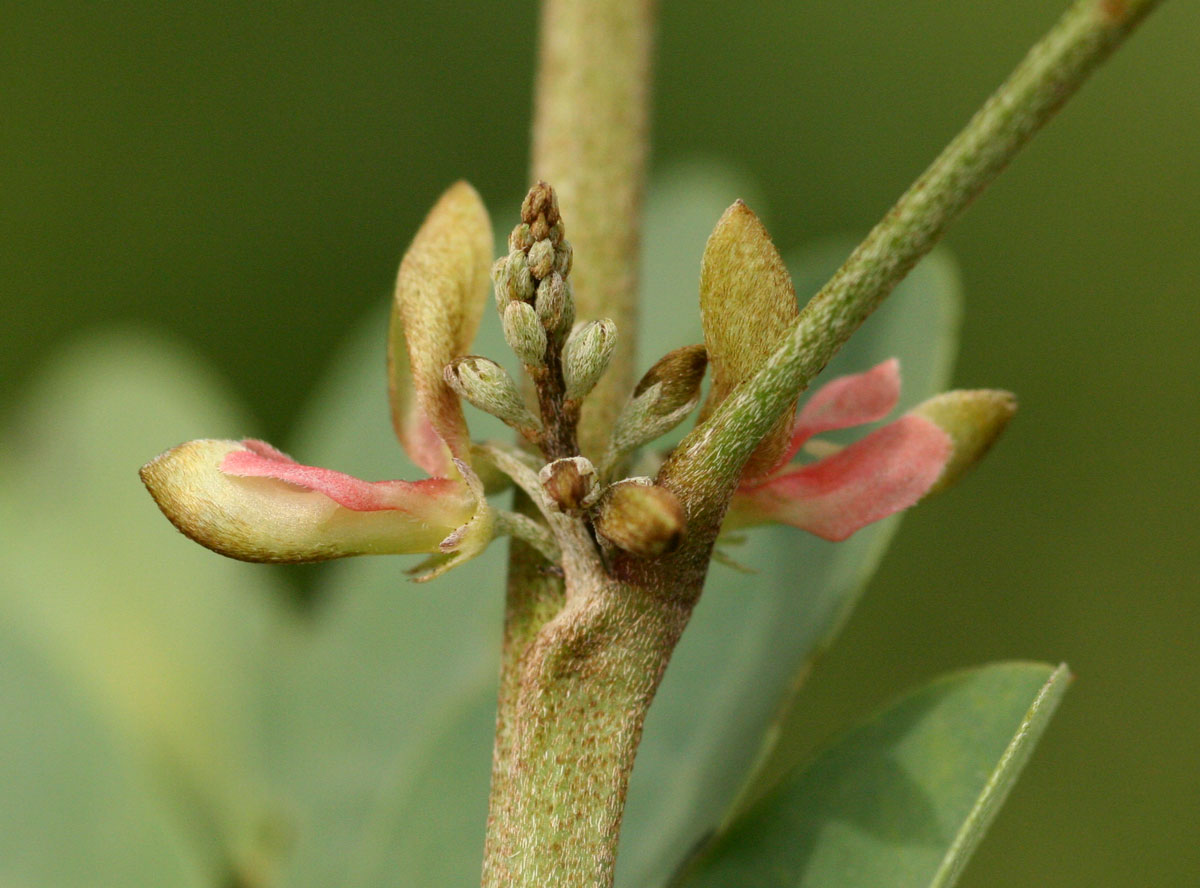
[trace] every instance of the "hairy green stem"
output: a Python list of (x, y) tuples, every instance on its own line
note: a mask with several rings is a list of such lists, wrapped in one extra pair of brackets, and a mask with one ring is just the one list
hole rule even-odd
[[(582, 319), (611, 318), (617, 325), (619, 340), (607, 373), (590, 396), (577, 431), (583, 452), (600, 452), (612, 421), (633, 384), (640, 222), (648, 147), (650, 70), (655, 0), (544, 0), (533, 132), (532, 177), (547, 181), (556, 189), (574, 250), (572, 281), (577, 315)], [(514, 769), (528, 777), (513, 739), (523, 721), (518, 711), (523, 678), (530, 670), (533, 641), (565, 604), (564, 580), (530, 547), (514, 539), (510, 555), (496, 732), (483, 880), (485, 885), (518, 885), (506, 854), (514, 829), (532, 831), (533, 824), (513, 825), (514, 799), (522, 790), (509, 780)], [(544, 842), (536, 854), (551, 862), (559, 852)], [(518, 508), (530, 506), (524, 495), (518, 495)]]
[(951, 221), (989, 184), (1036, 131), (1045, 124), (1090, 74), (1126, 37), (1159, 0), (1077, 0), (1026, 57), (960, 133), (883, 218), (830, 281), (805, 307), (793, 332), (759, 373), (730, 396), (713, 415), (682, 442), (660, 473), (660, 481), (672, 489), (688, 509), (691, 519), (714, 533), (745, 462), (764, 434), (918, 261), (939, 241)]

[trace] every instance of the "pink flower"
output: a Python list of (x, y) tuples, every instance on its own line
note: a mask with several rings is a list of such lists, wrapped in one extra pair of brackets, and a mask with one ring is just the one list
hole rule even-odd
[(263, 441), (202, 439), (185, 443), (160, 455), (142, 468), (141, 477), (163, 512), (182, 533), (217, 552), (243, 560), (267, 562), (317, 561), (360, 554), (429, 553), (421, 579), (428, 579), (481, 552), (495, 535), (495, 519), (484, 497), (483, 486), (472, 467), (468, 432), (458, 397), (446, 384), (442, 371), (452, 359), (465, 353), (474, 337), (488, 293), (492, 243), (491, 223), (476, 191), (462, 181), (444, 193), (419, 230), (399, 269), (389, 337), (390, 395), (395, 433), (413, 461), (433, 476), (424, 480), (367, 482), (333, 470), (302, 465)]
[[(940, 425), (918, 412), (920, 407), (843, 448), (814, 439), (817, 434), (881, 420), (896, 406), (900, 392), (899, 361), (892, 358), (863, 373), (837, 378), (814, 393), (799, 413), (793, 426), (790, 444), (779, 464), (764, 476), (743, 479), (731, 504), (726, 529), (772, 521), (792, 525), (831, 541), (842, 541), (864, 526), (914, 505), (937, 484), (955, 453), (955, 441)], [(790, 461), (806, 444), (809, 449), (829, 453), (810, 463), (791, 466)]]

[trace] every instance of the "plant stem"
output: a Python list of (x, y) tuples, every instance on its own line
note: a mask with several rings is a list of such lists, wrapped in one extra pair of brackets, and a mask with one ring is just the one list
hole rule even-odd
[[(605, 888), (612, 883), (625, 794), (644, 719), (668, 660), (700, 595), (713, 541), (744, 462), (776, 419), (920, 258), (930, 250), (951, 222), (1158, 0), (1080, 0), (1071, 8), (804, 310), (794, 331), (755, 377), (741, 387), (677, 449), (658, 476), (689, 510), (689, 535), (681, 549), (664, 559), (643, 559), (612, 552), (606, 566), (587, 558), (564, 558), (565, 586), (529, 548), (515, 544), (510, 573), (491, 802), (483, 883), (490, 888)], [(592, 449), (630, 386), (637, 220), (645, 158), (646, 99), (651, 3), (645, 0), (548, 0), (543, 19), (544, 40), (535, 129), (535, 173), (558, 188), (578, 260), (577, 302), (583, 315), (602, 312), (616, 320), (627, 340), (581, 438)], [(577, 532), (572, 545), (586, 550), (591, 538)]]
[[(579, 442), (584, 453), (598, 453), (605, 444), (612, 421), (633, 384), (641, 207), (648, 149), (650, 65), (655, 0), (546, 0), (543, 5), (533, 133), (532, 178), (548, 181), (557, 191), (576, 256), (571, 274), (577, 316), (585, 320), (608, 316), (616, 323), (620, 339), (607, 372), (591, 395), (578, 427)], [(515, 830), (532, 829), (532, 824), (513, 824), (511, 772), (520, 766), (512, 744), (521, 720), (517, 712), (523, 680), (537, 634), (562, 610), (566, 597), (563, 579), (531, 548), (515, 539), (511, 547), (484, 875), (484, 885), (513, 885), (506, 845)], [(552, 851), (546, 846), (540, 852), (553, 861)]]
[(794, 331), (758, 374), (729, 397), (713, 415), (684, 440), (660, 473), (660, 482), (672, 489), (688, 509), (692, 522), (715, 532), (742, 467), (762, 436), (920, 259), (939, 241), (952, 220), (988, 185), (1037, 130), (1044, 125), (1092, 72), (1128, 35), (1160, 0), (1079, 0), (1072, 5), (920, 178), (910, 187), (800, 315)]
[(648, 117), (654, 0), (547, 0), (543, 6), (533, 137), (532, 175), (544, 180), (556, 189), (575, 257), (572, 275), (577, 316), (583, 321), (609, 317), (617, 324), (619, 339), (610, 368), (585, 403), (580, 429), (580, 444), (584, 455), (599, 455), (612, 422), (633, 385), (641, 212), (648, 147)]

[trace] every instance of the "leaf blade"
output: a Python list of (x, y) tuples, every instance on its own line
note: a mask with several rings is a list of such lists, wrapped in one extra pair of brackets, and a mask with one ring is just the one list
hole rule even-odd
[(734, 884), (766, 888), (950, 888), (1023, 765), (1065, 691), (1069, 677), (1066, 668), (1027, 663), (999, 663), (946, 676), (907, 695), (850, 732), (815, 759), (809, 767), (796, 770), (733, 823), (696, 858), (672, 884), (694, 888)]

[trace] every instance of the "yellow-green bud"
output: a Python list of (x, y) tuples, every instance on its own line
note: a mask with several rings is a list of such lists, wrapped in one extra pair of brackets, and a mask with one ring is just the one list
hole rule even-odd
[(956, 390), (933, 397), (914, 408), (911, 412), (935, 422), (950, 438), (955, 448), (940, 477), (930, 490), (930, 494), (940, 492), (954, 485), (966, 471), (984, 456), (1005, 428), (1017, 409), (1017, 401), (1012, 393), (1000, 390)]
[(541, 280), (549, 276), (554, 267), (555, 251), (549, 238), (535, 241), (528, 253), (528, 264), (534, 279)]
[(676, 426), (693, 410), (699, 401), (701, 384), (707, 365), (707, 354), (704, 345), (693, 345), (674, 350), (663, 357), (643, 376), (615, 422), (611, 438), (611, 458), (615, 459), (638, 448), (660, 436)]
[(571, 289), (560, 274), (555, 272), (539, 283), (534, 303), (539, 319), (549, 334), (557, 337), (569, 329), (574, 322), (574, 306)]
[(526, 251), (531, 247), (534, 242), (529, 225), (523, 222), (515, 226), (510, 235), (508, 241), (509, 251)]
[(569, 276), (573, 263), (573, 247), (569, 241), (563, 240), (561, 244), (556, 248), (554, 269), (565, 278)]
[(508, 303), (502, 316), (502, 326), (506, 341), (524, 365), (537, 367), (544, 365), (547, 346), (547, 335), (534, 307), (525, 302), (513, 301)]
[(578, 456), (558, 459), (544, 466), (539, 473), (539, 478), (549, 498), (564, 511), (576, 511), (590, 506), (596, 492), (596, 471), (592, 463), (584, 457)]
[(652, 557), (669, 553), (678, 547), (686, 534), (686, 513), (677, 498), (665, 488), (656, 486), (648, 479), (627, 479), (609, 487), (601, 498), (593, 516), (594, 526), (598, 534), (617, 547), (639, 557)]
[(519, 429), (540, 429), (540, 422), (527, 408), (514, 381), (504, 368), (495, 362), (480, 356), (467, 355), (456, 358), (447, 365), (444, 371), (445, 381), (458, 395), (480, 409), (499, 418), (510, 426)]
[(566, 341), (563, 351), (563, 373), (566, 399), (579, 401), (589, 393), (608, 367), (616, 344), (616, 327), (614, 322), (608, 319), (585, 323), (576, 327)]
[(507, 292), (509, 300), (532, 301), (536, 285), (531, 275), (526, 254), (518, 250), (510, 253), (507, 260), (507, 271), (508, 287)]

